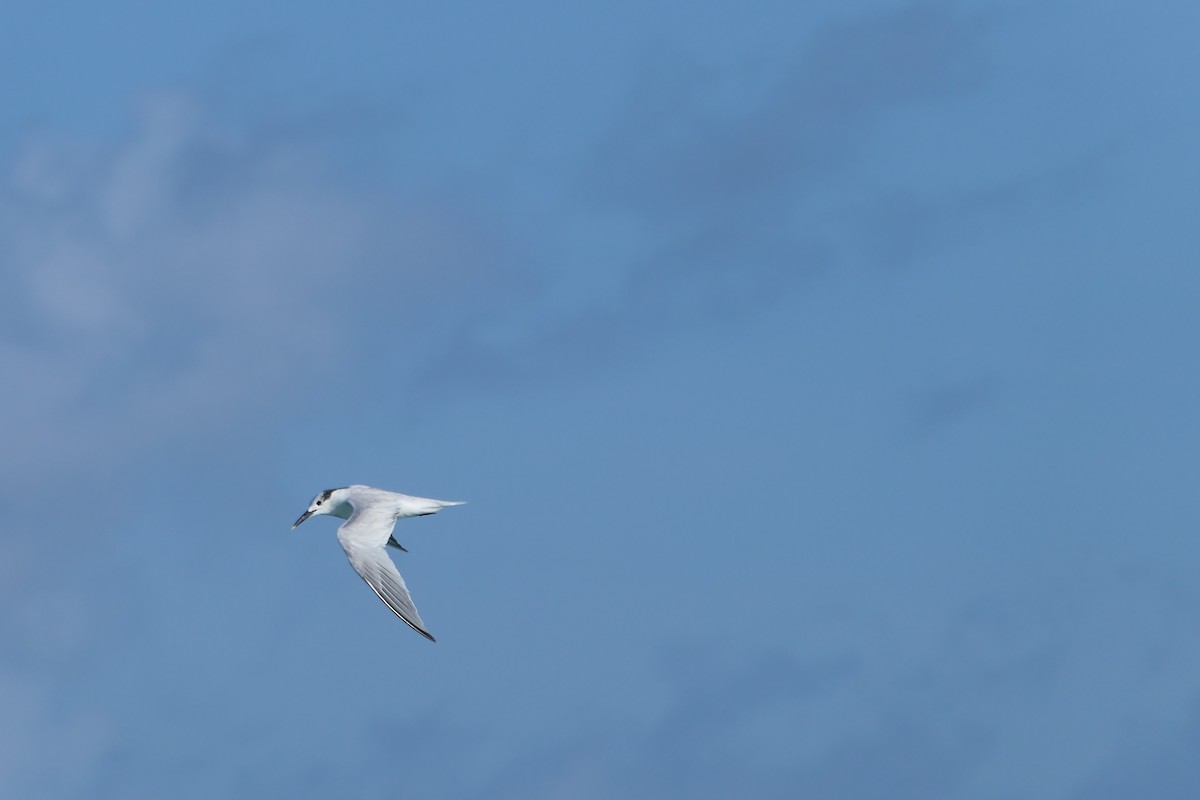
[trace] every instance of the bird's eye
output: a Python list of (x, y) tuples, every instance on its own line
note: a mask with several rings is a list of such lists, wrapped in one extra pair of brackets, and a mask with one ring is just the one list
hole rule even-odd
[(318, 506), (322, 504), (322, 501), (320, 500), (319, 499), (316, 503)]

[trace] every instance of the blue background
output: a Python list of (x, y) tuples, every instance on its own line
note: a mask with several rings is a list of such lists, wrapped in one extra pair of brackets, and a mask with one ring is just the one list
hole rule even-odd
[[(1192, 798), (1200, 796), (1200, 549), (1197, 545), (1200, 138), (1200, 7), (1188, 2), (695, 2), (511, 3), (14, 3), (0, 32), (0, 501), (0, 795), (27, 798), (397, 797), (492, 798)], [(328, 518), (287, 530), (318, 490), (358, 482), (470, 504), (398, 526), (398, 561), (437, 645), (402, 626), (348, 569)]]

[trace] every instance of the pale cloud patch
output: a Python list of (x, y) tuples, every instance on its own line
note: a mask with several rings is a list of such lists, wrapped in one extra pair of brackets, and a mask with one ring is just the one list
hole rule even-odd
[(52, 471), (171, 440), (183, 440), (209, 426), (234, 424), (262, 412), (285, 388), (286, 379), (360, 335), (363, 321), (354, 315), (352, 295), (369, 298), (404, 284), (407, 299), (419, 299), (433, 269), (447, 269), (463, 253), (447, 243), (463, 237), (453, 213), (443, 209), (431, 226), (428, 212), (335, 181), (314, 149), (220, 126), (185, 96), (165, 95), (144, 100), (134, 136), (107, 149), (42, 139), (29, 143), (1, 188), (0, 266), (6, 275), (8, 320), (0, 328), (0, 366), (9, 378), (0, 394), (0, 413), (7, 421), (0, 477), (31, 485)]

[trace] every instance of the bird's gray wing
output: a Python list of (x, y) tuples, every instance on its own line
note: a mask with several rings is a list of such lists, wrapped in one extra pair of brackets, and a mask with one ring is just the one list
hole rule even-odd
[(354, 513), (349, 520), (338, 529), (337, 536), (351, 565), (367, 584), (399, 618), (419, 633), (432, 641), (437, 641), (427, 630), (412, 600), (404, 580), (386, 552), (385, 545), (394, 524), (394, 518), (388, 513), (372, 512), (366, 508)]
[(425, 625), (413, 603), (405, 582), (383, 547), (370, 547), (348, 546), (343, 542), (344, 549), (351, 565), (383, 602), (402, 620), (419, 633), (432, 641), (437, 641), (426, 629)]

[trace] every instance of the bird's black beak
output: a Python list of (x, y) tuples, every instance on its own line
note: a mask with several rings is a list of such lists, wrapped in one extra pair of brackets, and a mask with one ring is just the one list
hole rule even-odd
[(292, 527), (292, 531), (301, 524), (311, 516), (313, 512), (310, 510), (303, 513), (297, 520)]

